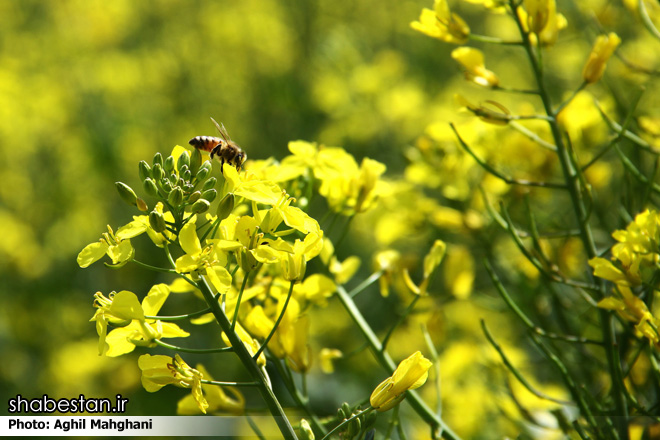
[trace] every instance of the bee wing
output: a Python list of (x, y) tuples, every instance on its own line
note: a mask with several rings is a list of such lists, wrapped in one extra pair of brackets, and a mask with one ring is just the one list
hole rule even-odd
[(225, 141), (229, 142), (231, 139), (226, 129), (223, 124), (218, 124), (211, 116), (211, 119), (214, 124), (221, 135)]

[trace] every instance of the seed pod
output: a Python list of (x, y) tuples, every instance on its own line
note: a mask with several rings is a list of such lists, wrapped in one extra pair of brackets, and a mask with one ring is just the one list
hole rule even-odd
[(138, 167), (140, 179), (144, 182), (147, 178), (151, 177), (151, 168), (146, 161), (142, 160), (141, 162), (140, 160)]
[(166, 226), (163, 215), (159, 212), (154, 210), (150, 212), (149, 217), (149, 222), (152, 229), (157, 232), (163, 232), (166, 228)]
[(192, 208), (192, 212), (193, 214), (197, 214), (205, 212), (210, 208), (210, 204), (207, 200), (203, 199), (199, 199), (193, 204)]
[(184, 194), (180, 187), (176, 187), (169, 193), (168, 198), (168, 202), (173, 206), (179, 206), (183, 201)]
[(234, 208), (234, 195), (231, 193), (229, 193), (221, 200), (219, 204), (217, 209), (216, 214), (219, 220), (222, 220), (226, 218), (230, 215)]
[(149, 177), (144, 180), (143, 185), (144, 190), (150, 195), (156, 197), (158, 196), (158, 190), (155, 181), (151, 178)]
[(163, 160), (162, 156), (160, 152), (159, 152), (154, 155), (154, 156), (152, 164), (155, 166), (157, 164), (159, 164), (161, 167), (163, 164)]
[(137, 206), (137, 196), (133, 190), (127, 185), (121, 182), (116, 182), (115, 184), (120, 196), (124, 201), (130, 205)]
[(169, 173), (170, 171), (171, 173), (174, 169), (174, 165), (175, 165), (174, 159), (172, 156), (168, 156), (163, 165), (165, 171)]
[(208, 189), (201, 194), (201, 197), (211, 202), (215, 199), (217, 195), (217, 191), (214, 189)]
[(179, 157), (177, 161), (177, 169), (181, 172), (184, 165), (188, 168), (190, 165), (190, 156), (188, 152), (184, 151)]

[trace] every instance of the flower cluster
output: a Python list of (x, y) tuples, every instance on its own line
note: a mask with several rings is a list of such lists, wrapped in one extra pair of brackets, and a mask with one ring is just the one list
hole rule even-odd
[(649, 342), (660, 348), (660, 319), (652, 314), (644, 300), (634, 293), (640, 287), (646, 288), (647, 298), (652, 298), (656, 291), (655, 273), (657, 272), (660, 261), (660, 213), (654, 210), (647, 209), (635, 217), (625, 230), (617, 230), (612, 235), (617, 242), (612, 248), (612, 256), (611, 260), (600, 257), (593, 258), (588, 262), (594, 268), (594, 275), (613, 282), (616, 288), (614, 296), (607, 297), (599, 301), (598, 307), (615, 311), (624, 319), (634, 324), (636, 332), (649, 340)]

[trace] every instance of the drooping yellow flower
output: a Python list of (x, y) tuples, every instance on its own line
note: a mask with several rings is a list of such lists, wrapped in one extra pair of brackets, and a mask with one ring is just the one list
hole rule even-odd
[(635, 330), (639, 335), (648, 339), (653, 345), (660, 346), (660, 335), (659, 330), (660, 324), (660, 320), (652, 315), (645, 303), (638, 297), (627, 287), (619, 286), (620, 297), (607, 297), (598, 302), (598, 307), (614, 311), (624, 319), (635, 324)]
[(203, 394), (201, 380), (204, 376), (198, 370), (191, 368), (177, 353), (174, 358), (168, 356), (144, 354), (138, 360), (138, 365), (142, 372), (142, 384), (146, 391), (151, 392), (155, 392), (167, 385), (174, 385), (178, 387), (191, 389), (193, 398), (201, 412), (205, 413), (209, 405)]
[(611, 32), (607, 35), (602, 35), (598, 36), (583, 70), (582, 74), (584, 81), (590, 84), (598, 81), (602, 76), (605, 70), (607, 62), (620, 43), (621, 40), (616, 33)]
[[(177, 415), (196, 415), (201, 412), (218, 413), (243, 414), (245, 406), (245, 399), (241, 392), (234, 387), (227, 387), (226, 389), (234, 398), (230, 397), (222, 386), (202, 383), (201, 386), (205, 400), (209, 403), (205, 411), (202, 410), (197, 401), (194, 394), (187, 395), (177, 403)], [(201, 375), (204, 380), (214, 380), (202, 364), (197, 364), (196, 369)]]
[(463, 19), (456, 14), (451, 12), (446, 0), (434, 0), (434, 10), (424, 8), (418, 21), (411, 22), (411, 28), (431, 37), (436, 38), (449, 43), (460, 44), (467, 42), (470, 33), (470, 29)]
[(461, 47), (453, 50), (451, 56), (465, 68), (464, 72), (466, 79), (474, 82), (479, 85), (487, 87), (495, 87), (499, 85), (499, 80), (496, 74), (485, 68), (484, 57), (482, 52), (477, 49), (469, 47)]
[(103, 234), (101, 239), (97, 242), (88, 245), (78, 254), (77, 261), (81, 268), (85, 268), (97, 261), (107, 254), (111, 259), (114, 266), (118, 267), (122, 266), (133, 258), (135, 251), (131, 244), (130, 239), (146, 231), (147, 227), (132, 222), (118, 229), (116, 234), (108, 224), (108, 232)]
[(409, 357), (401, 362), (391, 377), (387, 379), (377, 386), (370, 397), (370, 403), (373, 408), (380, 412), (386, 411), (392, 408), (402, 401), (405, 396), (406, 391), (418, 388), (424, 384), (428, 377), (428, 371), (433, 363), (427, 359), (418, 350)]

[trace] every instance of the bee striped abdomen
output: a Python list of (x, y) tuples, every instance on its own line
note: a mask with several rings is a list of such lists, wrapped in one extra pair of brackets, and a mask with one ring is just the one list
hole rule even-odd
[(189, 144), (198, 149), (205, 151), (210, 152), (217, 146), (223, 142), (222, 138), (210, 136), (196, 136), (189, 141)]

